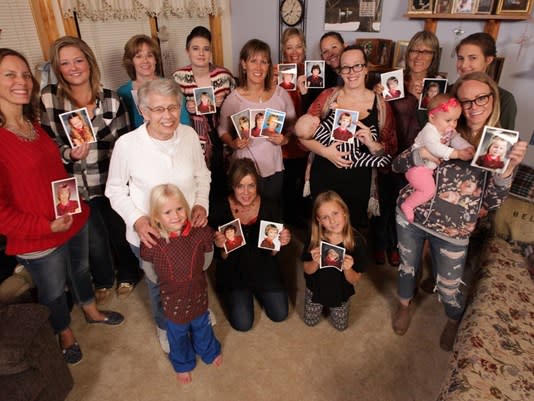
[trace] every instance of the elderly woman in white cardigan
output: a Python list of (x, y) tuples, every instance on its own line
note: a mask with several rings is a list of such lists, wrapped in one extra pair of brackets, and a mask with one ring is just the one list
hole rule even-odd
[[(145, 121), (143, 125), (120, 138), (116, 143), (113, 151), (105, 194), (110, 199), (113, 209), (124, 219), (127, 228), (126, 237), (136, 255), (139, 257), (140, 240), (149, 247), (155, 244), (154, 237), (158, 237), (158, 232), (150, 226), (148, 216), (150, 190), (157, 185), (171, 182), (180, 188), (191, 208), (191, 221), (194, 227), (201, 227), (207, 224), (208, 199), (211, 179), (197, 134), (191, 127), (180, 124), (180, 113), (182, 96), (179, 87), (174, 81), (167, 79), (148, 81), (138, 91), (139, 109)], [(159, 340), (163, 350), (168, 352), (165, 321), (162, 308), (157, 278), (150, 263), (141, 260), (140, 266), (145, 272)]]

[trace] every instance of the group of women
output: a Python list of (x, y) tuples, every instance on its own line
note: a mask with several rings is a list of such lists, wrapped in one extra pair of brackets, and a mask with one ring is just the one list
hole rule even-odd
[[(139, 265), (145, 274), (158, 335), (163, 349), (168, 350), (157, 277), (149, 262), (139, 263), (139, 242), (151, 247), (157, 233), (147, 217), (149, 192), (156, 184), (173, 183), (181, 189), (191, 209), (191, 224), (199, 228), (208, 224), (215, 228), (239, 217), (247, 244), (227, 255), (217, 237), (217, 282), (233, 328), (249, 331), (253, 323), (253, 296), (259, 300), (268, 317), (282, 322), (288, 315), (288, 302), (275, 252), (259, 249), (254, 244), (261, 220), (280, 221), (284, 218), (308, 217), (301, 195), (308, 168), (312, 199), (325, 191), (336, 191), (349, 207), (353, 228), (367, 227), (369, 214), (374, 218), (372, 233), (376, 262), (399, 265), (399, 307), (392, 324), (396, 333), (405, 334), (410, 322), (410, 302), (413, 297), (423, 241), (429, 240), (437, 289), (449, 319), (442, 336), (441, 346), (449, 350), (464, 309), (460, 286), (469, 238), (480, 214), (504, 201), (514, 169), (524, 156), (527, 143), (520, 141), (511, 149), (509, 167), (500, 175), (471, 167), (466, 162), (453, 160), (442, 163), (436, 171), (436, 198), (416, 208), (414, 224), (408, 224), (394, 204), (405, 182), (401, 172), (433, 156), (423, 148), (411, 151), (412, 141), (427, 120), (417, 108), (424, 78), (438, 76), (439, 42), (433, 33), (419, 31), (411, 40), (406, 51), (405, 98), (389, 102), (365, 85), (369, 69), (366, 52), (359, 46), (346, 46), (338, 33), (328, 32), (320, 40), (321, 55), (326, 63), (325, 90), (307, 89), (303, 72), (305, 45), (303, 33), (290, 28), (283, 34), (283, 62), (298, 64), (298, 90), (287, 92), (274, 81), (270, 46), (258, 39), (250, 39), (240, 51), (238, 85), (228, 70), (211, 64), (211, 33), (204, 27), (196, 27), (187, 38), (186, 47), (191, 63), (173, 73), (171, 80), (161, 78), (161, 57), (156, 43), (145, 35), (135, 35), (126, 45), (123, 62), (131, 80), (115, 91), (101, 87), (97, 59), (87, 44), (78, 38), (62, 37), (51, 46), (51, 65), (59, 81), (42, 90), (38, 116), (38, 86), (24, 57), (16, 51), (0, 48), (0, 134), (6, 145), (1, 150), (0, 233), (7, 236), (7, 252), (15, 255), (30, 272), (38, 288), (40, 302), (50, 307), (52, 328), (59, 334), (59, 343), (67, 361), (74, 364), (82, 358), (81, 350), (69, 326), (70, 316), (65, 285), (83, 309), (88, 322), (116, 325), (124, 320), (118, 312), (97, 310), (95, 299), (102, 304), (109, 298), (116, 274), (118, 297), (126, 298), (140, 278)], [(459, 78), (451, 91), (463, 108), (457, 130), (476, 148), (485, 125), (513, 128), (517, 109), (512, 94), (497, 86), (484, 72), (497, 53), (491, 36), (480, 33), (465, 38), (457, 47)], [(270, 108), (286, 113), (282, 131), (261, 139), (237, 136), (229, 117), (243, 110)], [(75, 176), (82, 203), (81, 213), (55, 218), (50, 182), (70, 176)], [(71, 148), (59, 115), (82, 108), (88, 111), (97, 141)], [(359, 112), (354, 142), (336, 143), (330, 137), (337, 107)], [(218, 112), (196, 115), (193, 90), (208, 86), (213, 87)], [(468, 187), (469, 203), (444, 204), (443, 192)], [(279, 237), (282, 246), (292, 237), (286, 228)], [(236, 160), (229, 168), (225, 147)], [(400, 200), (409, 194), (409, 189), (402, 189)]]

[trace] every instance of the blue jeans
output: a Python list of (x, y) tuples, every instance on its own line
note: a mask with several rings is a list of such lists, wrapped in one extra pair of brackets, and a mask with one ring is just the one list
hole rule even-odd
[(147, 284), (152, 312), (156, 323), (157, 327), (163, 330), (167, 330), (167, 320), (164, 314), (160, 294), (160, 287), (152, 264), (141, 259), (140, 256), (140, 248), (130, 244), (130, 247), (135, 256), (138, 258), (139, 266), (145, 273), (145, 280)]
[(115, 259), (117, 270), (117, 280), (119, 283), (126, 282), (136, 284), (139, 280), (138, 262), (131, 250), (125, 237), (126, 233), (125, 223), (117, 213), (112, 209), (108, 198), (103, 196), (94, 198), (89, 201), (91, 212), (89, 220), (89, 257), (93, 281), (96, 289), (103, 288), (111, 288), (115, 281), (115, 272), (113, 260)]
[(204, 363), (211, 364), (214, 360), (221, 352), (221, 346), (214, 334), (209, 318), (209, 313), (207, 312), (187, 323), (179, 325), (167, 319), (167, 335), (170, 347), (169, 358), (175, 371), (179, 373), (192, 371), (196, 365), (196, 353), (200, 356)]
[(280, 322), (286, 319), (288, 315), (288, 298), (285, 291), (258, 291), (254, 292), (250, 290), (233, 290), (227, 292), (224, 297), (228, 311), (228, 318), (233, 328), (239, 331), (247, 331), (251, 329), (254, 319), (254, 312), (253, 295), (257, 298), (259, 302), (264, 309), (267, 316), (274, 322)]
[(70, 312), (64, 287), (68, 284), (76, 302), (82, 305), (91, 303), (94, 299), (94, 294), (92, 286), (88, 260), (88, 225), (86, 224), (80, 231), (66, 243), (57, 248), (50, 254), (37, 259), (28, 259), (17, 256), (17, 260), (29, 271), (38, 291), (39, 302), (50, 309), (50, 322), (55, 332), (60, 332), (68, 328), (70, 324)]
[(429, 241), (432, 262), (433, 274), (436, 280), (436, 288), (440, 301), (444, 304), (446, 315), (453, 320), (460, 320), (465, 309), (464, 298), (460, 290), (467, 252), (467, 246), (456, 245), (435, 236), (409, 223), (397, 212), (397, 231), (401, 261), (399, 268), (398, 289), (400, 299), (406, 301), (413, 298), (416, 281), (421, 265), (423, 246), (425, 240)]

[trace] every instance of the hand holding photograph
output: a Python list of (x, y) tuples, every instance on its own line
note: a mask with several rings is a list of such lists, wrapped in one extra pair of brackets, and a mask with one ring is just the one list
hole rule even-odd
[(55, 207), (54, 206), (55, 217), (58, 218), (65, 215), (81, 213), (81, 208), (79, 196), (76, 179), (74, 176), (70, 178), (54, 181), (51, 183), (52, 189), (52, 195)]
[(213, 86), (208, 87), (202, 87), (194, 89), (194, 96), (196, 112), (197, 115), (211, 114), (216, 112), (216, 104)]
[(507, 130), (495, 127), (485, 126), (483, 131), (482, 136), (471, 165), (480, 168), (493, 171), (496, 173), (502, 173), (507, 167), (510, 160), (508, 156), (513, 144), (515, 144), (519, 139), (519, 132), (517, 131)]
[(92, 143), (97, 141), (88, 111), (86, 107), (82, 108), (60, 114), (59, 116), (65, 133), (72, 148), (79, 146), (84, 143)]
[(320, 241), (320, 252), (321, 250), (320, 259), (320, 269), (327, 268), (334, 268), (342, 272), (342, 266), (345, 255), (345, 248), (337, 246), (333, 244), (324, 241)]
[(279, 251), (281, 246), (279, 236), (284, 227), (283, 224), (274, 222), (261, 220), (260, 225), (258, 240), (258, 247), (264, 249)]
[(246, 241), (242, 229), (241, 224), (239, 219), (235, 219), (219, 227), (218, 230), (220, 232), (225, 236), (225, 240), (224, 247), (226, 253), (229, 253), (245, 245)]

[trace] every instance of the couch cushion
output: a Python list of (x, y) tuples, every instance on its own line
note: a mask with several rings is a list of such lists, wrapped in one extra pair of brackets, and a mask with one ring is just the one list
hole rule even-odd
[(31, 351), (30, 347), (36, 335), (47, 320), (49, 315), (49, 310), (45, 306), (34, 304), (15, 304), (0, 306), (0, 375), (6, 375), (19, 373), (30, 368), (32, 359), (29, 354)]
[(518, 250), (502, 239), (495, 238), (490, 240), (481, 261), (481, 277), (475, 287), (472, 302), (468, 306), (460, 327), (450, 361), (450, 368), (439, 397), (438, 401), (474, 401), (500, 399), (505, 400), (532, 400), (534, 396), (534, 285), (525, 266), (525, 261)]

